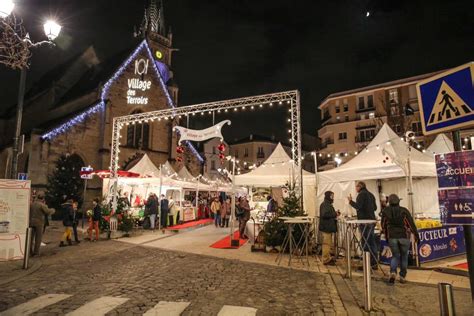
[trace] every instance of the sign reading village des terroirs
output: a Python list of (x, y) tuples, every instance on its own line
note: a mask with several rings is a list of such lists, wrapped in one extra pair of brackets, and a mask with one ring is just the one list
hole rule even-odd
[(150, 80), (143, 80), (144, 76), (148, 74), (149, 63), (149, 59), (145, 58), (141, 58), (134, 61), (134, 77), (127, 79), (128, 86), (127, 95), (127, 103), (130, 104), (144, 105), (148, 104), (148, 98), (145, 93), (147, 91), (151, 89), (152, 83)]
[(474, 225), (474, 151), (461, 151), (435, 155), (439, 190), (438, 195), (441, 221), (447, 225), (459, 225), (463, 224)]

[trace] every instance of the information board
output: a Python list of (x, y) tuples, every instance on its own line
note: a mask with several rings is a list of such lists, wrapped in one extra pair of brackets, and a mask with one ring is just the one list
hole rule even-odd
[(0, 179), (0, 261), (9, 260), (22, 259), (24, 254), (24, 247), (26, 235), (26, 230), (29, 224), (29, 211), (31, 191), (31, 185), (30, 181)]
[(440, 214), (441, 222), (446, 225), (474, 225), (474, 151), (461, 151), (435, 155), (438, 184), (438, 198), (440, 210)]

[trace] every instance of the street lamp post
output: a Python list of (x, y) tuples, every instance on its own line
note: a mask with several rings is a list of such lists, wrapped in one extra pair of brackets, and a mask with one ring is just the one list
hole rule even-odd
[(18, 99), (16, 113), (15, 133), (13, 141), (13, 152), (12, 163), (10, 173), (10, 178), (14, 180), (17, 176), (18, 164), (18, 157), (20, 153), (21, 126), (22, 122), (23, 107), (26, 81), (26, 72), (30, 55), (29, 48), (47, 44), (54, 45), (53, 40), (57, 38), (61, 30), (61, 26), (54, 21), (48, 20), (44, 25), (44, 31), (48, 40), (35, 43), (30, 40), (28, 33), (24, 32), (23, 27), (18, 25), (15, 18), (9, 19), (15, 6), (12, 0), (2, 0), (0, 3), (0, 33), (4, 32), (9, 41), (8, 43), (0, 43), (1, 45), (8, 46), (13, 42), (19, 46), (19, 51), (9, 55), (5, 60), (0, 60), (0, 62), (13, 69), (20, 69), (20, 79), (18, 95)]

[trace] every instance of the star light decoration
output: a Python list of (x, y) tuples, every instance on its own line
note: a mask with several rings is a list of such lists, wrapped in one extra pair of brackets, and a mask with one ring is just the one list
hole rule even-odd
[[(41, 136), (41, 139), (46, 140), (51, 140), (78, 124), (84, 122), (89, 117), (94, 114), (104, 110), (109, 90), (113, 84), (122, 74), (126, 69), (136, 58), (144, 48), (149, 58), (153, 61), (152, 66), (155, 71), (155, 74), (165, 95), (168, 104), (171, 108), (175, 108), (175, 106), (160, 72), (146, 40), (143, 40), (130, 56), (104, 85), (102, 89), (100, 100), (97, 104), (73, 117), (59, 126), (47, 132)], [(186, 145), (202, 164), (204, 160), (191, 142), (185, 141)]]

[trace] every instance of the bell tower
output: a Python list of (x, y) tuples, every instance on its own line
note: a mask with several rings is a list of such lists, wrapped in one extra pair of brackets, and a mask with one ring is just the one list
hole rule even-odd
[(166, 29), (164, 17), (163, 0), (148, 0), (148, 4), (144, 10), (144, 14), (142, 22), (139, 29), (134, 32), (135, 37), (140, 37), (148, 40), (154, 59), (165, 64), (169, 67), (171, 66), (172, 38), (171, 27), (168, 32)]

